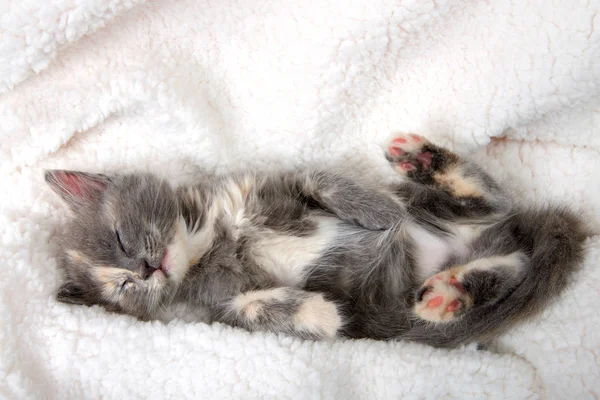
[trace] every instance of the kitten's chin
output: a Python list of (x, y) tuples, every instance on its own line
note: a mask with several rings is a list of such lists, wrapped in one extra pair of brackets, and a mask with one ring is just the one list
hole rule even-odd
[(169, 278), (169, 274), (167, 269), (163, 267), (161, 267), (161, 268), (154, 271), (153, 275), (154, 279), (156, 279), (160, 281), (162, 280), (166, 280)]

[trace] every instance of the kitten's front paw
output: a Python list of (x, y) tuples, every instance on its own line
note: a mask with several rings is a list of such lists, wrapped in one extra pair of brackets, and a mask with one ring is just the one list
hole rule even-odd
[(387, 145), (385, 154), (386, 158), (397, 172), (418, 182), (428, 184), (435, 184), (435, 176), (439, 176), (453, 164), (459, 160), (458, 156), (448, 150), (435, 145), (431, 143), (423, 137), (415, 134), (400, 134), (391, 138)]
[(453, 269), (440, 272), (427, 280), (417, 292), (414, 312), (422, 319), (433, 322), (448, 322), (457, 317), (471, 307), (473, 303), (472, 298), (465, 290), (462, 282), (463, 274), (456, 274), (457, 270)]
[(335, 303), (324, 299), (323, 294), (314, 294), (303, 301), (297, 309), (293, 317), (293, 321), (294, 327), (299, 337), (311, 339), (327, 340), (336, 338), (342, 326), (342, 318), (337, 306)]
[(432, 152), (425, 147), (430, 143), (424, 137), (414, 134), (401, 134), (392, 138), (389, 143), (386, 150), (386, 157), (392, 164), (395, 170), (401, 174), (406, 175), (411, 171), (419, 169), (427, 171), (431, 168), (432, 162)]
[(225, 316), (236, 324), (252, 331), (269, 331), (289, 334), (303, 339), (314, 340), (329, 340), (337, 337), (343, 324), (342, 315), (336, 303), (325, 299), (321, 293), (306, 292), (290, 288), (281, 287), (272, 289), (244, 292), (235, 297), (228, 306)]

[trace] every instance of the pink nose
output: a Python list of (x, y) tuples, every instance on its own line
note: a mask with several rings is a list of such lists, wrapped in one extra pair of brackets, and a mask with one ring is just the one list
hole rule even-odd
[(143, 279), (147, 279), (151, 276), (158, 271), (161, 271), (164, 275), (168, 276), (167, 256), (167, 252), (166, 250), (160, 262), (160, 263), (150, 261), (146, 259), (142, 260), (138, 268), (141, 276)]
[(168, 255), (168, 250), (165, 249), (165, 251), (163, 257), (161, 261), (160, 269), (164, 274), (168, 276), (168, 271), (169, 273), (170, 266), (167, 259)]

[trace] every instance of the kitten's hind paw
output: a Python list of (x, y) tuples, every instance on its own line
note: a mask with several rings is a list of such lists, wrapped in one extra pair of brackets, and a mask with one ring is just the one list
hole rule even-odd
[(528, 263), (528, 259), (521, 251), (502, 256), (495, 256), (473, 260), (467, 264), (458, 266), (442, 271), (426, 280), (416, 294), (414, 310), (415, 314), (424, 320), (435, 322), (447, 322), (458, 317), (472, 308), (492, 304), (503, 298), (517, 285), (522, 281), (525, 267)]
[(471, 297), (466, 291), (461, 281), (462, 277), (461, 274), (455, 275), (452, 270), (447, 270), (439, 273), (428, 279), (417, 292), (415, 301), (414, 312), (422, 319), (433, 322), (448, 322), (459, 316), (465, 311), (472, 306), (473, 302)]

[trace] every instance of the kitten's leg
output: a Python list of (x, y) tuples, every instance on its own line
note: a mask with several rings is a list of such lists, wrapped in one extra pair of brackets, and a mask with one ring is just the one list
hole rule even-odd
[(343, 322), (338, 306), (333, 302), (325, 299), (322, 294), (304, 291), (286, 287), (270, 289), (250, 291), (239, 294), (226, 303), (217, 313), (219, 321), (251, 331), (267, 331), (285, 334), (311, 340), (332, 339), (337, 336)]
[(477, 259), (465, 265), (458, 266), (442, 271), (428, 279), (416, 293), (414, 312), (422, 319), (433, 322), (448, 322), (458, 317), (472, 308), (495, 302), (511, 291), (522, 280), (528, 261), (527, 257), (523, 253), (518, 252), (505, 256), (499, 256)]
[(512, 208), (508, 197), (490, 176), (485, 173), (476, 165), (464, 159), (444, 148), (434, 145), (422, 136), (409, 134), (393, 136), (387, 147), (386, 157), (390, 162), (395, 171), (413, 181), (435, 190), (426, 190), (421, 193), (415, 193), (415, 188), (406, 186), (398, 188), (399, 195), (416, 207), (424, 208), (441, 216), (466, 217), (476, 217), (496, 215), (504, 215)]
[(334, 174), (319, 172), (306, 173), (293, 175), (291, 183), (301, 195), (313, 200), (322, 207), (331, 211), (344, 221), (356, 224), (371, 230), (383, 230), (393, 228), (406, 214), (406, 209), (403, 203), (391, 192)]

